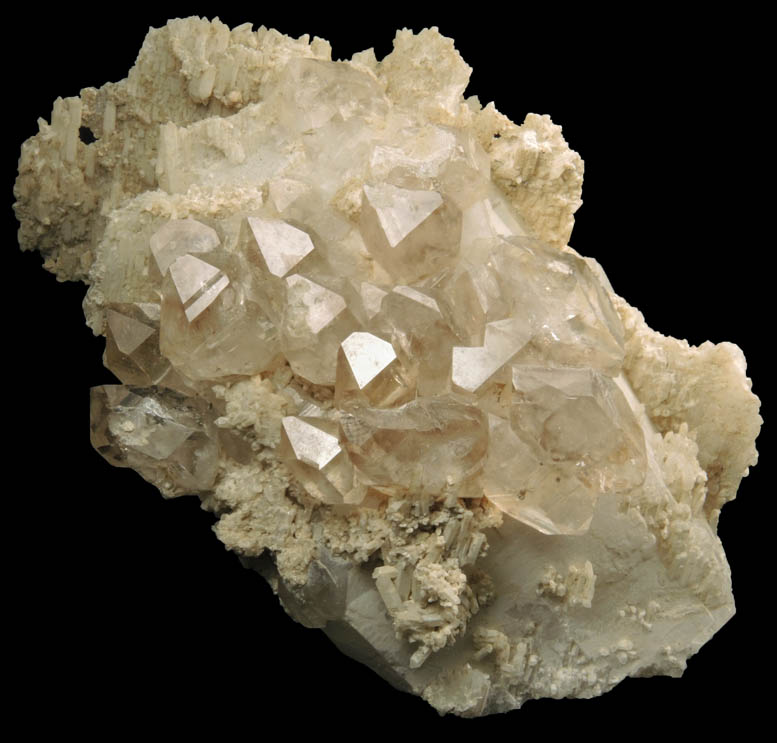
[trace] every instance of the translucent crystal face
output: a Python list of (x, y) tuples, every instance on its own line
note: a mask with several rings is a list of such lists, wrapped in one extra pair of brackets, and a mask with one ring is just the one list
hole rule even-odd
[(147, 389), (117, 385), (105, 385), (91, 390), (92, 445), (115, 466), (131, 467), (156, 486), (168, 497), (189, 493), (207, 492), (213, 485), (218, 471), (219, 446), (208, 405), (200, 400), (185, 398), (169, 390), (157, 387)]
[[(91, 439), (108, 463), (133, 469), (167, 497), (195, 493), (219, 540), (266, 579), (292, 619), (323, 630), (341, 651), (371, 667), (396, 688), (419, 695), (441, 713), (473, 717), (521, 708), (531, 698), (597, 697), (628, 676), (680, 675), (687, 661), (733, 614), (732, 576), (716, 532), (718, 517), (757, 458), (758, 408), (741, 350), (731, 343), (692, 345), (650, 330), (640, 313), (614, 292), (600, 266), (568, 246), (582, 191), (583, 161), (564, 141), (570, 123), (534, 113), (515, 123), (497, 109), (512, 95), (509, 87), (484, 107), (465, 60), (436, 28), (399, 31), (384, 59), (369, 48), (340, 63), (329, 60), (343, 48), (307, 34), (295, 39), (271, 29), (188, 17), (151, 29), (127, 78), (55, 100), (51, 115), (21, 147), (14, 197), (22, 250), (36, 249), (58, 279), (87, 281), (84, 314), (90, 330), (105, 337), (104, 361), (118, 380), (91, 390)], [(34, 427), (61, 437), (63, 421), (40, 410)], [(521, 68), (519, 89), (538, 72), (531, 63)], [(635, 266), (652, 258), (628, 251)], [(36, 412), (24, 398), (25, 417)], [(342, 705), (340, 684), (331, 696)]]
[[(94, 391), (93, 426), (97, 448), (113, 461), (132, 466), (171, 492), (206, 489), (212, 484), (220, 445), (211, 423), (218, 414), (211, 386), (290, 370), (297, 402), (283, 419), (277, 451), (298, 483), (316, 500), (355, 507), (380, 493), (415, 498), (431, 495), (489, 499), (508, 515), (548, 534), (581, 534), (588, 528), (598, 495), (637, 488), (645, 477), (646, 455), (642, 432), (616, 382), (623, 359), (623, 328), (598, 278), (577, 254), (548, 247), (534, 237), (490, 180), (490, 160), (470, 133), (440, 124), (414, 125), (410, 116), (389, 111), (382, 93), (368, 74), (333, 61), (293, 60), (282, 75), (294, 81), (295, 94), (279, 104), (282, 113), (269, 137), (294, 156), (265, 158), (258, 170), (266, 187), (262, 206), (224, 219), (177, 219), (160, 222), (144, 249), (158, 301), (105, 305), (106, 363), (128, 387), (108, 386)], [(178, 392), (189, 396), (187, 413), (176, 412), (165, 402)]]
[(163, 277), (175, 261), (182, 256), (208, 253), (219, 245), (219, 238), (215, 230), (193, 219), (189, 218), (182, 220), (171, 220), (155, 233), (150, 239), (150, 249), (159, 272)]

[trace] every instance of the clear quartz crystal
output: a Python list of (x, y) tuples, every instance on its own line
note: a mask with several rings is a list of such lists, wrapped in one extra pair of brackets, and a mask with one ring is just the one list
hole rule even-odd
[[(460, 492), (467, 497), (487, 496), (504, 513), (547, 534), (581, 534), (588, 530), (598, 494), (637, 488), (645, 477), (646, 455), (642, 432), (613, 378), (623, 361), (623, 328), (605, 289), (586, 262), (573, 253), (551, 249), (533, 236), (489, 180), (489, 158), (470, 135), (441, 126), (415, 128), (397, 121), (399, 137), (391, 140), (392, 127), (374, 130), (368, 112), (385, 111), (380, 94), (360, 73), (336, 64), (297, 60), (283, 73), (300, 88), (284, 106), (283, 125), (307, 142), (303, 165), (281, 166), (268, 181), (266, 205), (227, 222), (174, 219), (159, 224), (148, 245), (160, 302), (106, 304), (106, 362), (123, 382), (198, 395), (212, 382), (270, 373), (286, 363), (302, 383), (328, 389), (334, 405), (328, 412), (309, 402), (283, 420), (278, 451), (295, 477), (314, 498), (331, 505), (364, 503), (367, 490), (405, 495)], [(333, 199), (355, 173), (365, 181), (348, 193), (357, 211), (347, 220), (333, 209)], [(332, 143), (341, 148), (339, 157), (330, 160)]]
[(400, 492), (441, 493), (449, 486), (460, 484), (480, 471), (488, 444), (487, 417), (477, 408), (451, 396), (415, 400), (393, 409), (359, 408), (342, 415), (341, 422), (345, 437), (345, 445), (359, 474), (367, 483)]
[(574, 468), (555, 461), (540, 448), (524, 441), (516, 434), (509, 421), (492, 414), (489, 418), (490, 443), (488, 460), (484, 469), (483, 480), (484, 494), (504, 513), (546, 534), (584, 534), (588, 529), (592, 519), (597, 493), (575, 477)]
[(512, 391), (506, 417), (491, 415), (489, 419), (490, 440), (489, 459), (484, 472), (484, 491), (494, 504), (509, 515), (547, 534), (583, 534), (590, 525), (598, 494), (628, 491), (641, 485), (645, 478), (647, 465), (644, 437), (620, 389), (608, 376), (587, 368), (550, 368), (512, 365)]
[(281, 456), (304, 488), (317, 499), (331, 505), (363, 502), (367, 487), (412, 497), (460, 490), (467, 497), (486, 496), (509, 516), (548, 534), (584, 534), (599, 494), (637, 488), (645, 477), (646, 457), (643, 435), (615, 382), (623, 360), (623, 327), (599, 278), (577, 254), (548, 247), (535, 236), (490, 180), (491, 161), (471, 132), (439, 124), (416, 127), (405, 114), (391, 113), (382, 92), (370, 76), (345, 64), (296, 59), (266, 91), (280, 112), (278, 135), (301, 144), (290, 159), (257, 150), (268, 181), (262, 206), (225, 220), (174, 219), (158, 223), (148, 246), (159, 301), (105, 305), (106, 361), (124, 383), (202, 395), (209, 384), (270, 373), (286, 364), (301, 383), (324, 389), (334, 408), (306, 402), (302, 416), (286, 415), (279, 436)]
[(623, 492), (641, 485), (646, 475), (646, 456), (644, 435), (619, 387), (608, 376), (591, 369), (552, 369), (516, 366), (512, 370), (514, 394), (510, 411), (510, 420), (518, 435), (530, 442), (537, 442), (553, 461), (574, 464), (579, 480), (599, 492)]
[(445, 202), (440, 193), (435, 191), (400, 188), (390, 184), (372, 186), (365, 185), (364, 192), (361, 228), (365, 242), (377, 261), (398, 281), (415, 281), (431, 275), (455, 262), (458, 254), (461, 229), (461, 214), (453, 202)]
[(256, 300), (254, 283), (248, 269), (249, 264), (244, 255), (229, 253), (223, 248), (211, 248), (204, 259), (184, 252), (170, 264), (161, 284), (160, 350), (170, 361), (178, 372), (189, 379), (200, 381), (230, 376), (256, 373), (267, 367), (279, 353), (278, 332), (271, 322), (260, 302)]
[(335, 388), (335, 402), (342, 408), (355, 402), (383, 407), (390, 407), (411, 396), (413, 388), (403, 377), (401, 364), (391, 343), (373, 334), (364, 332), (354, 332), (341, 343), (338, 355), (337, 377)]
[(247, 223), (254, 239), (259, 252), (268, 272), (274, 276), (281, 278), (285, 276), (306, 256), (314, 249), (310, 236), (305, 232), (294, 227), (281, 220), (258, 219), (254, 217), (247, 219)]
[(359, 504), (366, 496), (366, 488), (355, 476), (353, 465), (341, 445), (338, 424), (320, 418), (287, 416), (282, 419), (282, 437), (280, 453), (291, 470), (312, 496), (327, 504)]
[(216, 248), (220, 242), (218, 235), (214, 229), (192, 218), (181, 220), (170, 220), (159, 229), (150, 239), (150, 249), (159, 272), (163, 277), (175, 261), (185, 255), (206, 254)]
[[(91, 439), (98, 452), (116, 466), (133, 468), (168, 497), (195, 492), (218, 517), (218, 537), (266, 575), (288, 612), (308, 626), (322, 627), (344, 651), (369, 664), (397, 687), (422, 695), (440, 711), (473, 716), (519, 707), (530, 697), (594, 696), (628, 675), (677, 674), (694, 651), (733, 613), (729, 572), (714, 529), (720, 509), (755, 458), (757, 407), (739, 350), (730, 343), (693, 348), (648, 330), (637, 312), (615, 296), (600, 266), (566, 246), (579, 199), (583, 164), (548, 117), (531, 114), (515, 125), (495, 109), (463, 96), (471, 70), (437, 29), (398, 32), (392, 53), (379, 62), (371, 49), (335, 63), (327, 42), (197, 19), (180, 19), (152, 32), (127, 80), (56, 102), (52, 117), (23, 148), (16, 190), (22, 247), (39, 247), (60, 279), (89, 278), (85, 307), (89, 326), (106, 337), (104, 362), (121, 383), (94, 387), (91, 396)], [(79, 140), (81, 125), (95, 132), (96, 142)]]
[(138, 388), (119, 385), (106, 385), (91, 389), (91, 443), (108, 461), (117, 466), (132, 467), (146, 479), (156, 485), (165, 496), (170, 497), (193, 492), (206, 492), (212, 487), (217, 474), (219, 450), (209, 406), (200, 399), (184, 397), (176, 393), (155, 388)]

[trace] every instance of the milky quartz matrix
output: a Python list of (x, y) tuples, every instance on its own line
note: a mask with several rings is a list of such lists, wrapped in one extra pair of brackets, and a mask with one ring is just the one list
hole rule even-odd
[[(288, 613), (307, 627), (321, 628), (342, 651), (368, 665), (396, 688), (420, 695), (441, 713), (475, 716), (515, 709), (531, 698), (596, 697), (628, 676), (681, 675), (687, 661), (734, 613), (729, 567), (716, 532), (718, 515), (758, 457), (753, 445), (761, 423), (741, 349), (730, 343), (693, 345), (651, 331), (640, 313), (615, 294), (600, 266), (567, 246), (581, 192), (583, 164), (548, 116), (529, 114), (520, 126), (474, 97), (463, 98), (471, 70), (437, 29), (397, 32), (393, 52), (379, 62), (371, 49), (335, 62), (328, 42), (189, 17), (150, 31), (127, 79), (54, 102), (52, 117), (23, 145), (15, 194), (21, 247), (42, 251), (47, 270), (89, 285), (84, 305), (88, 325), (106, 340), (104, 362), (120, 381), (91, 390), (91, 442), (110, 463), (134, 469), (169, 498), (194, 493), (217, 518), (217, 537), (268, 580)], [(94, 135), (88, 144), (78, 134), (84, 126)]]

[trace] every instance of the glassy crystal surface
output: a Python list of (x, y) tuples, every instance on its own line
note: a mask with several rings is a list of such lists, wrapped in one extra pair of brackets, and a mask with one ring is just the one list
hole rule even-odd
[(274, 276), (281, 278), (285, 276), (306, 256), (314, 249), (310, 236), (306, 233), (281, 220), (258, 219), (260, 218), (247, 218), (247, 223), (267, 271)]
[(510, 420), (519, 436), (540, 446), (554, 462), (573, 464), (579, 480), (599, 492), (623, 492), (641, 485), (644, 480), (647, 466), (644, 435), (620, 389), (608, 376), (591, 369), (553, 369), (516, 366), (512, 370), (514, 394), (510, 411)]
[(123, 383), (141, 386), (147, 386), (158, 383), (170, 369), (170, 362), (159, 353), (159, 324), (160, 308), (158, 304), (148, 303), (115, 303), (107, 306), (105, 314), (106, 328), (105, 327), (106, 347), (103, 361)]
[(630, 407), (611, 378), (619, 374), (624, 357), (622, 325), (605, 288), (584, 259), (541, 242), (492, 182), (490, 158), (471, 131), (437, 123), (419, 127), (404, 115), (394, 114), (374, 78), (346, 64), (294, 58), (265, 93), (279, 113), (279, 127), (300, 146), (293, 150), (253, 150), (251, 172), (267, 177), (262, 203), (226, 219), (161, 219), (149, 238), (150, 278), (160, 301), (105, 304), (106, 362), (125, 383), (207, 395), (208, 385), (273, 374), (286, 365), (301, 386), (312, 385), (324, 406), (303, 389), (296, 410), (288, 409), (278, 436), (280, 454), (300, 484), (318, 500), (332, 505), (361, 503), (368, 488), (385, 493), (485, 496), (508, 515), (548, 534), (584, 534), (600, 493), (628, 491), (642, 484), (646, 466), (644, 438)]
[(437, 397), (413, 401), (392, 409), (360, 408), (342, 415), (341, 422), (345, 437), (345, 447), (361, 477), (369, 484), (402, 492), (441, 493), (448, 487), (456, 487), (479, 472), (487, 449), (488, 435), (486, 416), (477, 408), (451, 397)]
[(179, 256), (169, 265), (160, 287), (162, 299), (160, 318), (160, 351), (186, 379), (197, 381), (257, 373), (267, 368), (279, 352), (278, 331), (257, 299), (251, 265), (244, 254), (227, 252), (224, 248), (210, 248), (205, 259), (185, 252), (185, 243), (178, 242)]
[(192, 218), (182, 220), (174, 219), (167, 222), (150, 238), (150, 249), (160, 274), (164, 276), (175, 261), (185, 255), (208, 253), (219, 245), (220, 241), (218, 235), (214, 229)]
[(365, 185), (361, 229), (365, 243), (376, 259), (396, 280), (404, 282), (423, 279), (454, 263), (458, 254), (461, 229), (461, 213), (452, 202), (446, 203), (440, 193), (434, 191), (401, 188), (390, 184)]
[(403, 370), (396, 353), (391, 343), (373, 334), (365, 332), (354, 332), (340, 344), (335, 391), (335, 402), (341, 407), (347, 406), (349, 402), (385, 407), (390, 407), (411, 396), (414, 387), (402, 376)]
[(583, 534), (588, 530), (593, 516), (597, 493), (576, 478), (574, 466), (555, 461), (540, 447), (522, 440), (507, 420), (491, 414), (489, 418), (490, 443), (488, 460), (483, 475), (484, 492), (491, 502), (506, 514), (546, 534)]
[(110, 462), (116, 466), (133, 468), (147, 480), (157, 486), (166, 497), (209, 491), (215, 480), (218, 466), (219, 448), (212, 423), (212, 415), (207, 404), (196, 398), (186, 398), (172, 391), (155, 388), (139, 388), (120, 385), (105, 385), (91, 389), (91, 438), (93, 446)]
[[(518, 124), (464, 93), (471, 70), (437, 29), (398, 32), (393, 52), (380, 62), (371, 49), (335, 63), (327, 42), (197, 19), (180, 19), (152, 32), (129, 79), (55, 103), (52, 119), (22, 149), (17, 207), (24, 246), (41, 248), (47, 266), (65, 278), (89, 278), (85, 307), (89, 327), (106, 337), (104, 362), (121, 383), (92, 389), (91, 442), (110, 463), (135, 469), (168, 497), (195, 492), (217, 517), (216, 534), (249, 563), (256, 560), (293, 617), (325, 630), (340, 647), (441, 710), (469, 716), (518, 707), (529, 697), (595, 696), (627, 675), (676, 674), (690, 654), (733, 612), (728, 569), (714, 530), (721, 507), (755, 459), (754, 439), (760, 421), (741, 352), (731, 344), (690, 346), (650, 331), (640, 314), (615, 295), (600, 266), (567, 245), (580, 194), (583, 163), (548, 117), (531, 114)], [(97, 136), (90, 144), (77, 137), (82, 120)]]
[(287, 416), (282, 420), (282, 441), (280, 451), (289, 467), (311, 495), (328, 504), (339, 504), (344, 503), (357, 504), (363, 500), (366, 494), (366, 486), (355, 477), (353, 465), (341, 445), (338, 424), (319, 418)]
[[(602, 284), (582, 258), (550, 248), (531, 235), (488, 180), (488, 160), (476, 140), (445, 128), (402, 129), (402, 140), (390, 144), (362, 120), (357, 108), (346, 108), (332, 87), (354, 80), (350, 70), (299, 61), (286, 72), (302, 85), (288, 111), (288, 126), (327, 130), (327, 136), (349, 133), (341, 159), (329, 164), (335, 181), (363, 163), (372, 175), (353, 196), (360, 211), (348, 222), (327, 203), (327, 185), (289, 167), (270, 181), (266, 207), (223, 224), (178, 218), (162, 223), (149, 240), (160, 302), (106, 305), (107, 364), (128, 384), (168, 387), (187, 393), (215, 381), (267, 374), (286, 364), (301, 382), (327, 388), (335, 407), (327, 411), (310, 402), (283, 419), (279, 452), (296, 478), (311, 495), (328, 505), (362, 503), (369, 487), (383, 493), (484, 495), (506, 514), (547, 534), (582, 534), (588, 529), (598, 493), (629, 491), (645, 479), (646, 458), (643, 434), (612, 376), (618, 374), (623, 358), (623, 329)], [(322, 101), (319, 113), (298, 119), (295, 107), (301, 100)], [(374, 270), (353, 271), (359, 260), (371, 260)], [(341, 263), (346, 246), (359, 247), (348, 262)]]
[(337, 354), (340, 343), (359, 326), (348, 309), (343, 296), (301, 275), (295, 274), (285, 279), (287, 304), (285, 309), (282, 328), (282, 342), (285, 355), (292, 369), (301, 376), (317, 384), (331, 385), (335, 383)]

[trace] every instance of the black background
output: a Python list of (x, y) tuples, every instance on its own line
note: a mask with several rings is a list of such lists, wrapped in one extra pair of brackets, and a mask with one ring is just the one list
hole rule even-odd
[(632, 725), (664, 734), (672, 722), (693, 725), (761, 717), (765, 710), (755, 672), (774, 661), (770, 635), (763, 635), (774, 580), (769, 553), (769, 453), (761, 437), (761, 464), (743, 481), (737, 500), (724, 508), (719, 530), (732, 568), (737, 614), (689, 664), (683, 679), (629, 679), (599, 700), (531, 701), (520, 711), (476, 721), (441, 718), (420, 699), (394, 691), (369, 670), (342, 656), (322, 634), (292, 623), (260, 576), (243, 569), (210, 531), (213, 520), (193, 497), (166, 501), (134, 472), (112, 468), (91, 449), (88, 439), (88, 387), (115, 381), (101, 365), (102, 343), (82, 323), (83, 285), (61, 284), (40, 268), (40, 255), (17, 251), (11, 192), (21, 141), (37, 132), (36, 118), (49, 119), (54, 98), (125, 77), (149, 26), (196, 12), (236, 25), (249, 20), (295, 36), (309, 32), (332, 41), (334, 59), (374, 46), (379, 59), (390, 51), (395, 28), (439, 26), (474, 69), (468, 92), (520, 123), (527, 112), (548, 113), (585, 162), (584, 204), (577, 214), (571, 245), (602, 262), (616, 291), (641, 310), (654, 329), (694, 342), (731, 340), (743, 348), (757, 395), (765, 396), (773, 321), (771, 256), (774, 188), (773, 117), (764, 107), (770, 86), (760, 20), (744, 7), (724, 17), (639, 9), (567, 16), (561, 6), (485, 6), (469, 12), (402, 10), (393, 5), (311, 11), (295, 5), (277, 9), (247, 6), (157, 3), (152, 7), (120, 5), (50, 11), (20, 8), (6, 27), (4, 179), (6, 191), (4, 264), (6, 436), (5, 525), (7, 603), (6, 670), (13, 683), (12, 701), (31, 737), (42, 730), (120, 732), (133, 727), (151, 734), (209, 725), (247, 724), (260, 737), (271, 719), (283, 726), (277, 734), (408, 735), (433, 732), (443, 735), (535, 732), (625, 735)]

